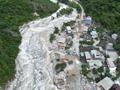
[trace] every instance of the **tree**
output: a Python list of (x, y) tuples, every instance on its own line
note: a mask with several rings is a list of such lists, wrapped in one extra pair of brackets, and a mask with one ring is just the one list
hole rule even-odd
[(56, 26), (55, 29), (54, 34), (58, 34), (59, 32), (59, 30)]
[(98, 73), (97, 69), (93, 68), (92, 71), (93, 74), (95, 75), (99, 74)]
[(104, 67), (100, 67), (96, 70), (101, 74), (104, 72)]
[(89, 69), (88, 71), (89, 66), (85, 64), (82, 64), (81, 69), (83, 75), (86, 76), (87, 76), (90, 71)]
[(61, 63), (63, 64), (57, 64), (55, 67), (56, 72), (58, 73), (64, 70), (66, 66), (66, 63)]
[(56, 36), (54, 34), (50, 34), (50, 36), (49, 40), (51, 43), (55, 40)]

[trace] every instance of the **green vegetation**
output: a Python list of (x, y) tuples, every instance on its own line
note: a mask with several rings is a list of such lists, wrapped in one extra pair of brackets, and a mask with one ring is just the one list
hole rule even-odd
[(89, 75), (90, 69), (89, 71), (89, 66), (85, 64), (82, 64), (81, 69), (82, 74), (87, 77), (88, 73)]
[(96, 82), (98, 82), (106, 77), (106, 76), (112, 79), (113, 80), (115, 80), (117, 78), (111, 75), (108, 67), (105, 68), (105, 69), (102, 67), (98, 67), (100, 68), (95, 69), (97, 68), (93, 68), (92, 71), (93, 77), (91, 78), (95, 78), (93, 80), (95, 79)]
[(75, 21), (71, 21), (63, 24), (66, 26), (73, 26), (75, 23)]
[(36, 17), (32, 14), (36, 11), (40, 16), (41, 17), (47, 16), (56, 11), (59, 7), (48, 0), (0, 0), (0, 86), (4, 87), (8, 80), (10, 80), (14, 78), (15, 70), (15, 61), (18, 51), (18, 45), (20, 44), (20, 40), (21, 38), (18, 29), (19, 26), (24, 24), (26, 22), (36, 19)]
[(89, 41), (84, 41), (86, 40), (78, 42), (83, 45), (83, 44), (92, 45), (93, 45), (94, 41), (93, 40)]
[(70, 65), (73, 64), (73, 61), (68, 61), (69, 66)]
[[(120, 14), (120, 4), (119, 0), (80, 0), (80, 1), (82, 4), (85, 10), (85, 11), (87, 14), (88, 15), (92, 16), (96, 23), (97, 24), (102, 25), (99, 27), (105, 28), (101, 31), (105, 30), (109, 31), (111, 33), (116, 33), (120, 36), (120, 25), (119, 20), (120, 22), (120, 16), (119, 18)], [(120, 42), (118, 42), (114, 45), (116, 47), (114, 48), (120, 52), (120, 47), (119, 49), (120, 43)], [(117, 39), (120, 41), (120, 37)]]
[(60, 30), (56, 27), (55, 28), (54, 34), (58, 34)]
[(66, 26), (73, 26), (75, 23), (75, 21), (72, 21), (64, 23), (62, 27), (61, 32), (65, 30), (66, 28)]
[(72, 1), (66, 0), (58, 0), (59, 2), (64, 3), (73, 8), (77, 9), (78, 13), (80, 13), (81, 9), (79, 5), (79, 4), (76, 3)]
[[(96, 82), (99, 82), (100, 80), (104, 79), (106, 76), (112, 79), (112, 80), (116, 80), (117, 79), (117, 77), (111, 75), (108, 67), (104, 68), (104, 67), (94, 68), (90, 70), (89, 68), (89, 65), (86, 64), (82, 64), (82, 66), (81, 66), (82, 69), (81, 72), (82, 72), (82, 74), (90, 81), (92, 81), (95, 80)], [(120, 72), (119, 71), (120, 71), (120, 68), (119, 68), (120, 66), (118, 68), (118, 71), (120, 75)], [(120, 60), (119, 60), (120, 63)], [(120, 65), (120, 64), (119, 64)], [(118, 77), (119, 77), (119, 76)]]
[(62, 64), (57, 64), (55, 67), (56, 72), (58, 73), (62, 71), (64, 71), (65, 67), (66, 67), (66, 63), (60, 63)]
[(71, 8), (65, 8), (61, 10), (60, 13), (62, 15), (68, 15), (72, 13), (73, 9)]
[(119, 37), (116, 42), (113, 46), (118, 52), (120, 55), (120, 37)]
[(51, 44), (56, 38), (57, 37), (53, 34), (50, 34), (49, 42), (50, 40)]
[(120, 58), (118, 58), (116, 64), (117, 68), (116, 69), (117, 75), (115, 76), (120, 77)]

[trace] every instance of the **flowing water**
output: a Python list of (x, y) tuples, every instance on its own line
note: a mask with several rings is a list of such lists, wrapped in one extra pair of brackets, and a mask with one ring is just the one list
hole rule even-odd
[[(20, 31), (22, 38), (21, 43), (19, 47), (20, 50), (18, 55), (16, 59), (16, 77), (14, 81), (12, 82), (11, 83), (9, 89), (6, 90), (58, 90), (54, 84), (53, 83), (53, 71), (52, 64), (49, 58), (48, 44), (49, 36), (49, 35), (52, 31), (53, 33), (54, 27), (58, 27), (60, 28), (62, 26), (64, 22), (69, 22), (67, 21), (75, 20), (77, 16), (77, 12), (74, 10), (72, 14), (69, 16), (62, 16), (53, 20), (51, 18), (51, 16), (50, 16), (46, 18), (34, 21), (29, 23), (22, 26), (19, 31)], [(56, 14), (55, 12), (54, 14)]]

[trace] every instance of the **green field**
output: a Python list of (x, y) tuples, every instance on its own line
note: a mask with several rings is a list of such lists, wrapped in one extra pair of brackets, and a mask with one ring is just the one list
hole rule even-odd
[(32, 14), (36, 11), (39, 14), (41, 18), (47, 16), (56, 11), (59, 7), (58, 5), (53, 3), (48, 0), (0, 0), (0, 86), (5, 86), (6, 82), (9, 80), (13, 79), (15, 74), (15, 59), (17, 55), (18, 51), (18, 46), (20, 43), (21, 37), (19, 33), (18, 28), (19, 26), (25, 24), (23, 23), (28, 22), (37, 18)]

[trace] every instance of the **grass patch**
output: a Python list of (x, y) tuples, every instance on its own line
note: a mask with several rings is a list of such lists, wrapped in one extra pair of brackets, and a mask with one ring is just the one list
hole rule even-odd
[(58, 73), (62, 71), (64, 71), (65, 67), (66, 67), (66, 63), (61, 63), (63, 64), (57, 64), (55, 67), (56, 72)]
[(71, 8), (65, 8), (61, 10), (60, 13), (62, 15), (68, 15), (72, 13), (73, 9)]
[(58, 0), (59, 2), (64, 3), (71, 7), (76, 9), (79, 14), (81, 11), (81, 7), (79, 6), (80, 5), (72, 1), (66, 0)]

